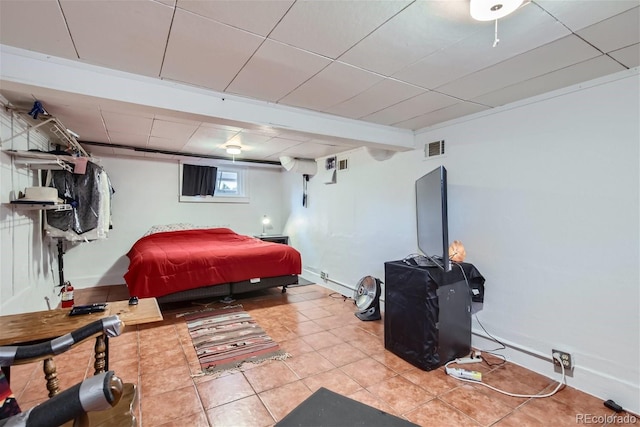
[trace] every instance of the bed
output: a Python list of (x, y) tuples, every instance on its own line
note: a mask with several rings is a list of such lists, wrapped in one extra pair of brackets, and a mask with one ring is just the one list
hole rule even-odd
[(263, 241), (257, 238), (239, 234), (227, 228), (210, 228), (186, 229), (147, 233), (135, 243), (127, 254), (130, 262), (128, 270), (124, 276), (130, 295), (141, 298), (156, 297), (160, 303), (181, 301), (216, 296), (224, 296), (279, 286), (283, 286), (282, 292), (286, 291), (286, 286), (297, 283), (302, 266), (300, 252), (288, 245)]

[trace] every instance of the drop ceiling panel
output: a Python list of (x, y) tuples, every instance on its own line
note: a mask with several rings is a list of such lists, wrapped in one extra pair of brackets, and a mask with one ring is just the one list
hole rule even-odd
[(225, 143), (236, 135), (239, 132), (235, 130), (221, 129), (201, 125), (195, 132), (188, 141), (187, 146), (190, 147), (211, 147)]
[(1, 0), (0, 5), (0, 42), (6, 45), (15, 46), (64, 58), (77, 59), (76, 52), (66, 27), (62, 13), (56, 1), (42, 2), (18, 0)]
[(272, 32), (270, 38), (335, 59), (405, 7), (410, 1), (384, 1), (300, 1), (296, 2)]
[(537, 3), (574, 32), (582, 29), (600, 21), (616, 15), (630, 9), (638, 6), (638, 0), (601, 0), (579, 1), (573, 0), (536, 0)]
[(103, 119), (108, 132), (125, 132), (133, 134), (148, 136), (150, 134), (153, 121), (152, 117), (139, 116), (127, 114), (115, 113), (116, 112), (103, 111), (102, 114)]
[[(148, 142), (148, 135), (138, 134), (134, 134), (126, 132), (122, 132), (110, 131), (109, 134), (110, 139), (109, 143), (120, 145), (124, 145), (136, 147), (146, 147)], [(106, 142), (104, 141), (93, 141), (95, 142)], [(92, 141), (94, 140), (87, 140)]]
[(568, 30), (545, 12), (533, 4), (529, 4), (508, 17), (499, 21), (499, 43), (494, 49), (494, 22), (479, 22), (475, 25), (479, 28), (476, 33), (453, 45), (429, 55), (420, 61), (394, 74), (395, 78), (427, 88), (435, 88), (535, 48), (571, 34)]
[(162, 150), (173, 151), (178, 151), (182, 149), (186, 145), (186, 141), (169, 138), (166, 138), (154, 136), (151, 136), (150, 135), (147, 148), (153, 148)]
[(223, 91), (262, 42), (264, 38), (210, 20), (178, 9), (176, 12), (162, 70), (162, 77), (206, 87), (219, 91)]
[(450, 106), (398, 123), (397, 126), (413, 130), (417, 130), (443, 122), (459, 118), (468, 115), (490, 109), (488, 107), (468, 102), (460, 102)]
[(263, 36), (267, 36), (294, 2), (290, 0), (278, 0), (274, 1), (266, 0), (255, 1), (251, 0), (235, 1), (213, 1), (191, 0), (179, 0), (177, 7), (228, 25), (238, 28)]
[(469, 15), (469, 7), (466, 2), (454, 1), (447, 2), (427, 1), (420, 1), (412, 4), (379, 28), (340, 57), (341, 61), (389, 76), (425, 56), (438, 50), (443, 49), (476, 32), (479, 28)]
[(428, 111), (434, 111), (459, 102), (457, 99), (435, 92), (430, 91), (399, 103), (385, 109), (364, 117), (363, 120), (386, 125), (390, 125), (408, 120)]
[(173, 13), (173, 9), (157, 2), (143, 1), (117, 1), (113, 2), (91, 1), (60, 0), (61, 5), (80, 59), (88, 62), (134, 73), (155, 77), (159, 76), (166, 41)]
[(169, 121), (154, 119), (150, 135), (159, 137), (172, 139), (180, 141), (185, 144), (194, 133), (199, 126), (196, 124), (181, 123)]
[(640, 7), (636, 7), (621, 14), (588, 27), (576, 33), (577, 34), (605, 53), (632, 45), (640, 42)]
[(283, 97), (331, 63), (329, 59), (294, 47), (270, 40), (266, 40), (243, 68), (226, 90), (232, 93), (249, 96), (274, 102)]
[(471, 99), (537, 76), (551, 72), (600, 55), (600, 52), (576, 36), (571, 35), (512, 58), (463, 78), (438, 88), (438, 91), (463, 99)]
[(493, 106), (498, 106), (572, 85), (600, 77), (605, 75), (624, 70), (625, 68), (612, 59), (605, 55), (604, 55), (537, 77), (518, 83), (481, 96), (472, 100), (478, 103)]
[(386, 78), (372, 87), (349, 99), (339, 104), (325, 110), (325, 112), (351, 118), (359, 118), (368, 115), (405, 100), (416, 96), (426, 92), (424, 89), (391, 79)]
[(279, 155), (304, 158), (313, 158), (313, 159), (326, 156), (335, 153), (339, 151), (344, 151), (344, 148), (341, 149), (327, 145), (309, 142), (305, 143), (302, 143), (286, 149)]
[(631, 46), (608, 53), (610, 56), (629, 68), (637, 67), (640, 66), (640, 44), (636, 44)]
[(321, 111), (345, 101), (383, 80), (384, 77), (338, 62), (333, 63), (285, 97), (279, 101), (284, 104)]
[(262, 144), (271, 139), (273, 137), (250, 132), (244, 131), (237, 134), (231, 139), (227, 142), (230, 144), (237, 144), (243, 146), (245, 145)]

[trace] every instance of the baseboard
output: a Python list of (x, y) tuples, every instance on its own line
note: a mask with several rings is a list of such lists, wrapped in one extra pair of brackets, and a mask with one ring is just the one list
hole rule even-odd
[[(640, 391), (638, 384), (634, 384), (628, 380), (614, 377), (606, 373), (589, 368), (576, 363), (572, 375), (566, 377), (567, 385), (603, 400), (612, 399), (630, 413), (640, 414)], [(505, 345), (506, 349), (495, 352), (506, 357), (508, 361), (559, 382), (562, 375), (555, 371), (550, 355), (546, 355), (537, 350), (518, 345), (500, 337), (494, 337)], [(488, 337), (485, 332), (480, 329), (472, 329), (472, 346), (477, 349), (484, 350), (490, 350), (501, 346)], [(517, 393), (517, 390), (509, 390)]]

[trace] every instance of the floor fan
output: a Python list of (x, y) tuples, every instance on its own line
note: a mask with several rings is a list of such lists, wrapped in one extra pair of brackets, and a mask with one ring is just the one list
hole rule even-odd
[(378, 279), (371, 276), (365, 276), (357, 283), (354, 295), (354, 300), (358, 310), (355, 314), (360, 320), (367, 321), (377, 320), (381, 319), (380, 307), (381, 285), (382, 282)]

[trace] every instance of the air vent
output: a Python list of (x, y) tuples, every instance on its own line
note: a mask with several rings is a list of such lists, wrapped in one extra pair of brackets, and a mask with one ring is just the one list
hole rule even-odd
[(432, 157), (442, 155), (445, 153), (445, 142), (446, 141), (442, 140), (440, 141), (436, 141), (425, 145), (425, 157)]
[(348, 168), (348, 159), (342, 159), (338, 161), (338, 170), (347, 170)]

